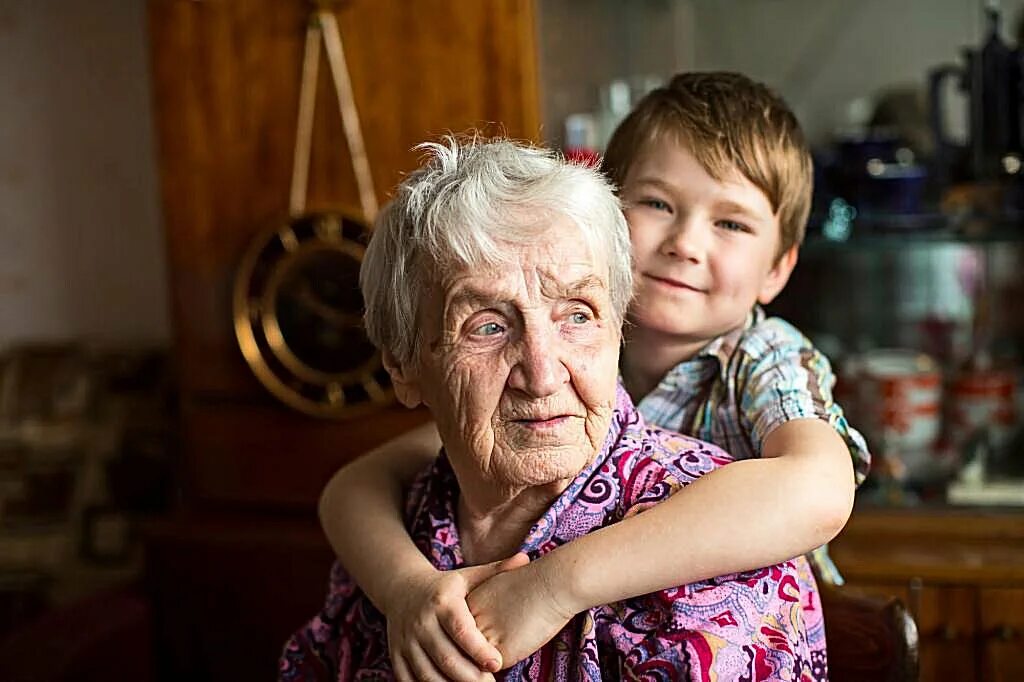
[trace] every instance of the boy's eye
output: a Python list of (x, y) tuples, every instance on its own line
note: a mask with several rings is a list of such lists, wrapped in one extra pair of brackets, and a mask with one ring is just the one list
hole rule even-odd
[(496, 322), (487, 322), (475, 328), (472, 333), (475, 335), (484, 336), (491, 336), (502, 333), (505, 330), (503, 326)]
[(641, 205), (660, 211), (671, 211), (670, 207), (667, 202), (656, 198), (646, 198), (637, 202)]
[(716, 224), (729, 231), (749, 232), (750, 230), (745, 224), (731, 220), (719, 220)]

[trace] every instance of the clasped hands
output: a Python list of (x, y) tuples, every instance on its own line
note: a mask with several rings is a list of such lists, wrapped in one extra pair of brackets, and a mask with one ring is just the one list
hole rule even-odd
[(501, 561), (449, 571), (430, 570), (396, 580), (390, 598), (382, 605), (387, 621), (389, 648), (395, 676), (398, 681), (455, 682), (494, 681), (493, 673), (511, 666), (530, 655), (558, 633), (577, 612), (567, 595), (558, 590), (549, 572), (550, 564), (542, 560), (531, 562), (526, 554), (520, 553)]

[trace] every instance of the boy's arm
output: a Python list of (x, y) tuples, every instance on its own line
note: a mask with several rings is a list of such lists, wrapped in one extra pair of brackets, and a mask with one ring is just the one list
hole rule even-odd
[(403, 523), (404, 494), (418, 474), (432, 463), (441, 445), (434, 423), (428, 423), (388, 442), (339, 470), (326, 485), (319, 502), (320, 521), (329, 541), (343, 565), (368, 598), (387, 617), (389, 648), (396, 676), (399, 680), (420, 679), (485, 680), (494, 678), (480, 669), (497, 670), (501, 663), (499, 652), (479, 633), (464, 598), (480, 582), (502, 570), (518, 565), (522, 560), (446, 572), (437, 571), (413, 543)]
[(548, 570), (557, 573), (564, 572), (569, 579), (567, 590), (573, 608), (584, 608), (721, 575), (768, 566), (802, 555), (830, 541), (844, 526), (852, 510), (855, 484), (849, 449), (832, 427), (817, 418), (788, 421), (770, 433), (764, 443), (762, 458), (733, 462), (700, 478), (653, 508), (569, 543), (547, 556), (553, 564)]
[[(497, 576), (470, 595), (470, 605), (484, 633), (499, 646), (506, 666), (529, 654), (557, 633), (572, 614), (603, 604), (717, 576), (773, 565), (803, 554), (831, 540), (845, 524), (852, 508), (855, 483), (849, 450), (840, 436), (824, 420), (809, 418), (786, 422), (767, 435), (761, 458), (734, 462), (708, 473), (648, 510), (569, 542), (521, 569)], [(507, 594), (494, 593), (500, 584), (516, 594), (514, 610), (507, 605)]]
[(429, 562), (411, 541), (403, 521), (404, 494), (418, 474), (432, 463), (441, 445), (434, 424), (427, 423), (389, 441), (342, 468), (328, 482), (319, 500), (319, 517), (328, 541), (347, 570), (370, 600), (383, 611), (393, 584), (401, 580), (395, 569), (400, 566), (410, 572), (434, 570)]

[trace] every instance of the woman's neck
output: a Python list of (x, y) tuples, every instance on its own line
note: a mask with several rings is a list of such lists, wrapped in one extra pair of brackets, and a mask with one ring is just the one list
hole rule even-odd
[(567, 486), (570, 481), (561, 481), (554, 484), (523, 489), (501, 501), (496, 501), (490, 494), (486, 500), (468, 493), (464, 488), (460, 495), (457, 513), (457, 519), (461, 549), (467, 564), (474, 565), (505, 559), (517, 552), (533, 524), (542, 516)]

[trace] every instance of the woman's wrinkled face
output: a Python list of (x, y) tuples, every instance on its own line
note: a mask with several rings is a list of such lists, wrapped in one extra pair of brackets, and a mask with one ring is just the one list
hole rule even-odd
[(611, 305), (607, 258), (588, 249), (577, 226), (566, 218), (556, 218), (549, 228), (527, 245), (510, 245), (515, 265), (455, 272), (433, 291), (424, 292), (418, 361), (400, 395), (413, 386), (417, 398), (430, 407), (453, 466), (462, 484), (473, 481), (510, 493), (530, 486), (565, 485), (593, 459), (607, 434), (615, 396), (620, 328)]

